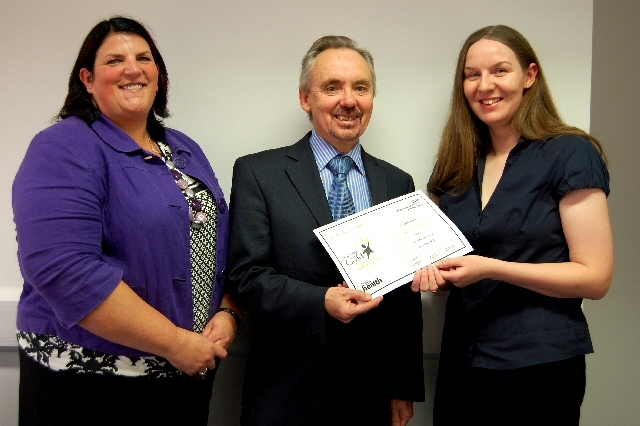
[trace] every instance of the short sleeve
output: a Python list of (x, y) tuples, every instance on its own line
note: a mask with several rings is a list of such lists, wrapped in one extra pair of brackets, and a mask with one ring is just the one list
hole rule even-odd
[(610, 191), (609, 184), (609, 173), (603, 158), (593, 143), (584, 137), (573, 135), (568, 135), (555, 138), (547, 142), (552, 151), (557, 154), (558, 161), (556, 195), (559, 199), (573, 190), (592, 188), (601, 188), (608, 197)]

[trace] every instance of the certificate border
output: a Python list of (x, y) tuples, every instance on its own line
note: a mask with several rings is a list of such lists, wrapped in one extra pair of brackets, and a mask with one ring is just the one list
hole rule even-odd
[[(438, 261), (446, 257), (450, 257), (462, 251), (464, 254), (469, 253), (465, 249), (471, 246), (455, 225), (450, 220), (420, 189), (413, 192), (376, 205), (344, 218), (315, 229), (314, 232), (340, 272), (348, 287), (356, 290), (351, 277), (347, 272), (337, 255), (331, 248), (324, 234), (334, 228), (354, 220), (361, 216), (389, 206), (416, 197), (426, 202), (427, 206), (441, 218), (453, 232), (458, 240), (464, 246), (434, 261)], [(409, 283), (415, 272), (412, 272), (380, 287), (371, 293), (372, 296), (391, 286), (393, 287), (384, 293), (391, 291), (400, 286)]]

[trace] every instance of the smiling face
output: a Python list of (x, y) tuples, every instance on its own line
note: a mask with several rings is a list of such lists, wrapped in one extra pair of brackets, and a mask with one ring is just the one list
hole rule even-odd
[(118, 125), (123, 128), (137, 123), (145, 123), (154, 101), (158, 87), (158, 78), (159, 72), (147, 42), (137, 34), (125, 33), (111, 33), (106, 38), (96, 53), (93, 73), (85, 68), (80, 69), (80, 77), (101, 113)]
[(528, 69), (523, 69), (514, 52), (505, 45), (495, 40), (482, 39), (470, 46), (466, 56), (463, 87), (465, 96), (474, 114), (489, 127), (490, 132), (511, 127), (512, 120), (522, 102), (524, 93), (535, 81), (538, 68), (535, 63), (529, 64)]
[(300, 104), (305, 111), (312, 114), (312, 121), (317, 134), (341, 152), (347, 152), (355, 146), (368, 125), (372, 113), (374, 92), (371, 72), (367, 63), (363, 57), (355, 51), (350, 49), (329, 49), (320, 53), (316, 58), (311, 75), (310, 91), (300, 90)]

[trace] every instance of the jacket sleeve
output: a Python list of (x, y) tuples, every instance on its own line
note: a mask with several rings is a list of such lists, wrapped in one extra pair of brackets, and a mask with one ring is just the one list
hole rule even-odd
[(83, 318), (110, 294), (122, 279), (122, 270), (105, 264), (101, 260), (102, 211), (101, 207), (104, 196), (104, 176), (100, 176), (100, 170), (90, 167), (83, 154), (86, 148), (83, 144), (91, 132), (71, 135), (50, 128), (37, 135), (31, 143), (14, 181), (12, 191), (14, 218), (17, 232), (19, 264), (26, 282), (42, 295), (52, 307), (62, 326), (69, 328)]
[(293, 332), (313, 335), (324, 341), (325, 337), (325, 317), (324, 300), (327, 288), (304, 281), (306, 275), (301, 273), (297, 278), (293, 267), (296, 250), (305, 250), (306, 244), (295, 238), (300, 226), (288, 226), (286, 222), (294, 219), (295, 214), (287, 210), (286, 198), (291, 197), (285, 183), (265, 176), (255, 170), (254, 163), (240, 157), (234, 165), (230, 202), (231, 222), (227, 286), (234, 300), (250, 313), (254, 322), (273, 324)]

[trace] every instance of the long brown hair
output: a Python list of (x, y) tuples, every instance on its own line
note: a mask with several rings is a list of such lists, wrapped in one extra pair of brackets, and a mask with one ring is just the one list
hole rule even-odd
[(448, 118), (443, 131), (436, 159), (436, 164), (427, 188), (428, 191), (437, 195), (451, 191), (455, 193), (464, 192), (471, 183), (481, 150), (491, 143), (488, 128), (472, 111), (465, 97), (463, 85), (465, 77), (464, 70), (468, 50), (475, 43), (482, 39), (495, 40), (510, 48), (515, 54), (523, 70), (527, 69), (532, 62), (538, 65), (537, 79), (530, 88), (525, 90), (521, 104), (513, 119), (513, 126), (523, 138), (530, 140), (546, 140), (552, 137), (567, 134), (575, 134), (588, 138), (605, 158), (601, 143), (594, 137), (578, 128), (566, 125), (561, 119), (554, 103), (540, 63), (533, 49), (525, 37), (516, 30), (504, 25), (483, 27), (470, 35), (464, 43), (459, 53)]

